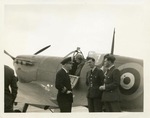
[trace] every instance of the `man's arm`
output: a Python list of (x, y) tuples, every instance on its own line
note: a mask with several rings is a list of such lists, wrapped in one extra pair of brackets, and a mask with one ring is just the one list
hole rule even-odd
[(62, 73), (61, 74), (60, 72), (56, 74), (56, 78), (55, 87), (60, 91), (63, 93), (64, 93), (68, 90), (67, 89), (63, 84), (63, 75), (61, 75)]
[(120, 83), (120, 71), (117, 69), (115, 69), (112, 74), (113, 80), (113, 82), (109, 84), (105, 84), (105, 90), (108, 91), (116, 89), (119, 85)]
[(18, 91), (18, 87), (17, 84), (18, 78), (16, 76), (12, 76), (14, 77), (12, 78), (10, 86), (11, 88), (13, 100), (15, 100), (18, 92), (16, 91)]
[(111, 83), (107, 84), (105, 84), (99, 87), (100, 90), (104, 90), (109, 91), (113, 90), (119, 86), (120, 82), (120, 71), (117, 69), (115, 69), (112, 74), (112, 77), (113, 81)]

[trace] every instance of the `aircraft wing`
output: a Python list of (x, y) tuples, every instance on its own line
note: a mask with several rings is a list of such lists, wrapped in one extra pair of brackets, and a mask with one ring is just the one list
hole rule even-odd
[(52, 91), (56, 91), (54, 86), (52, 85), (50, 85), (46, 82), (38, 81), (34, 81), (29, 83), (24, 83), (18, 82), (18, 88), (19, 88), (16, 100), (14, 101), (18, 102), (32, 104), (43, 105), (47, 106), (58, 107), (56, 103), (56, 94), (53, 94), (58, 92), (50, 92)]

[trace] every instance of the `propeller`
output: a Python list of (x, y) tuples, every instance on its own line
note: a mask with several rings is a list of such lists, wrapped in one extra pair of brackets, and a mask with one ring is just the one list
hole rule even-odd
[(50, 47), (52, 45), (49, 45), (41, 49), (35, 53), (33, 54), (36, 55), (40, 53)]
[[(36, 55), (50, 47), (52, 45), (49, 45), (45, 47), (36, 52), (34, 55)], [(4, 50), (4, 53), (10, 57), (14, 60), (15, 60), (15, 57), (14, 57), (8, 53), (8, 52)]]
[(8, 52), (4, 50), (4, 53), (9, 56), (14, 60), (15, 60), (15, 57), (14, 57), (8, 53)]

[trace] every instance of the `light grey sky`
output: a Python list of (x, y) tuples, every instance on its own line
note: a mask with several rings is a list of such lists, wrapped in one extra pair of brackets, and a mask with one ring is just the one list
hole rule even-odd
[[(109, 53), (110, 51), (113, 33), (114, 28), (116, 29), (115, 42), (115, 54), (119, 55), (126, 56), (143, 59), (144, 61), (144, 70), (149, 70), (150, 63), (149, 65), (150, 37), (150, 5), (148, 0), (81, 0), (16, 0), (2, 0), (1, 9), (2, 16), (1, 22), (3, 27), (2, 28), (0, 43), (2, 50), (3, 63), (8, 65), (12, 67), (12, 61), (7, 55), (3, 54), (3, 50), (7, 51), (14, 56), (25, 54), (33, 54), (42, 48), (48, 45), (51, 45), (51, 47), (45, 51), (40, 54), (45, 55), (64, 56), (71, 51), (77, 49), (75, 48), (80, 47), (86, 57), (89, 50), (90, 51), (96, 51), (102, 53)], [(144, 76), (148, 77), (150, 72), (144, 71), (145, 72)], [(148, 82), (145, 85), (149, 86)]]
[(135, 0), (123, 2), (119, 2), (118, 0), (111, 2), (108, 0), (105, 3), (103, 0), (90, 2), (90, 0), (87, 2), (81, 2), (77, 0), (72, 2), (66, 0), (61, 2), (59, 1), (49, 0), (52, 2), (45, 2), (30, 0), (32, 1), (20, 2), (6, 2), (3, 7), (4, 10), (3, 15), (4, 17), (3, 22), (4, 22), (3, 26), (4, 28), (2, 36), (3, 43), (2, 47), (9, 52), (14, 56), (22, 54), (33, 54), (40, 49), (48, 45), (51, 45), (51, 47), (45, 51), (41, 53), (41, 55), (46, 55), (63, 56), (80, 46), (85, 56), (87, 56), (88, 51), (96, 51), (102, 53), (106, 53), (110, 52), (111, 45), (114, 27), (116, 29), (115, 42), (115, 54), (125, 56), (144, 59), (147, 54), (145, 53), (149, 45), (148, 37), (149, 39), (150, 22), (149, 24), (150, 18), (148, 17), (150, 10), (146, 1), (139, 0)]

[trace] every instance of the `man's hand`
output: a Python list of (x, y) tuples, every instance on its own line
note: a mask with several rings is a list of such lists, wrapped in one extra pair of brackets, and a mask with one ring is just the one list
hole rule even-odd
[(68, 94), (72, 93), (72, 91), (67, 91), (66, 94)]
[(65, 93), (67, 89), (68, 88), (64, 87), (61, 92), (64, 93)]
[(99, 87), (99, 90), (105, 90), (105, 85), (103, 85)]

